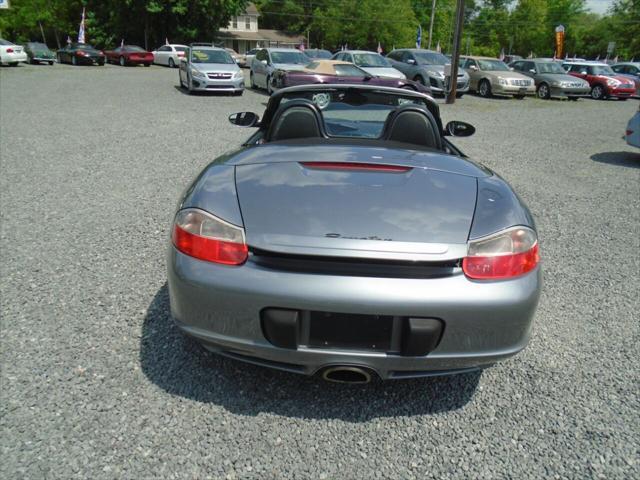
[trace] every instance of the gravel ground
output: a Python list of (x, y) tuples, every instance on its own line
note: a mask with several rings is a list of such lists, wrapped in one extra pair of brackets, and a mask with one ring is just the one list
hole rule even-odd
[(1, 310), (0, 469), (1, 478), (388, 478), (639, 478), (640, 438), (638, 318), (640, 291), (640, 155), (620, 139), (639, 102), (595, 101), (486, 100), (467, 95), (453, 106), (442, 105), (443, 118), (465, 120), (477, 125), (477, 135), (457, 142), (466, 152), (498, 171), (516, 187), (537, 218), (542, 242), (545, 284), (529, 349), (482, 374), (358, 386), (342, 386), (234, 362), (204, 352), (176, 331), (169, 319), (164, 255), (172, 212), (182, 188), (213, 158), (243, 140), (249, 132), (227, 124), (226, 115), (240, 110), (262, 111), (267, 97), (251, 91), (241, 97), (184, 95), (177, 87), (177, 71), (164, 68), (76, 67), (56, 65), (0, 69)]

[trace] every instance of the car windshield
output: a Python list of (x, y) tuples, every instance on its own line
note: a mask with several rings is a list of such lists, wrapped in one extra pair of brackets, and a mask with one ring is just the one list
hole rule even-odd
[(79, 44), (75, 45), (75, 48), (81, 50), (95, 50), (95, 49), (92, 45), (86, 44)]
[(367, 73), (358, 67), (354, 65), (344, 64), (337, 64), (333, 66), (337, 76), (345, 76), (364, 77)]
[(144, 52), (146, 51), (142, 48), (138, 46), (132, 45), (128, 45), (124, 47), (127, 51), (134, 52)]
[(360, 67), (390, 67), (390, 63), (385, 58), (378, 54), (370, 53), (354, 53), (353, 56), (354, 60), (354, 64)]
[(337, 137), (362, 138), (378, 138), (382, 135), (384, 126), (389, 114), (398, 107), (407, 104), (414, 104), (427, 108), (426, 101), (419, 98), (384, 92), (374, 91), (338, 90), (290, 92), (284, 95), (280, 103), (281, 105), (293, 100), (304, 99), (310, 100), (318, 106), (322, 114), (327, 132), (330, 136)]
[(218, 64), (233, 64), (234, 62), (232, 58), (229, 53), (224, 50), (195, 49), (191, 53), (191, 63)]
[(2, 39), (0, 39), (0, 45), (11, 46), (9, 45), (14, 45), (14, 44), (6, 40)]
[(591, 70), (593, 75), (613, 75), (616, 73), (607, 65), (604, 65), (600, 66), (594, 66), (590, 67)]
[(38, 42), (30, 42), (26, 44), (31, 48), (44, 49), (48, 49), (48, 48), (45, 44)]
[(543, 62), (541, 63), (537, 63), (536, 66), (539, 73), (544, 74), (566, 74), (566, 71), (558, 64), (554, 62)]
[(309, 63), (310, 59), (304, 54), (300, 52), (292, 51), (291, 52), (275, 51), (276, 52), (271, 52), (271, 56), (273, 63), (280, 64), (294, 64), (305, 65)]
[(509, 67), (503, 62), (499, 60), (490, 60), (482, 59), (478, 61), (480, 70), (487, 71), (510, 71)]
[(419, 64), (445, 65), (450, 63), (450, 60), (445, 56), (440, 53), (434, 52), (413, 52)]
[(176, 51), (181, 52), (186, 52), (188, 49), (188, 47), (174, 47)]
[(311, 58), (324, 59), (330, 59), (332, 56), (331, 52), (330, 52), (326, 50), (308, 50), (304, 53)]

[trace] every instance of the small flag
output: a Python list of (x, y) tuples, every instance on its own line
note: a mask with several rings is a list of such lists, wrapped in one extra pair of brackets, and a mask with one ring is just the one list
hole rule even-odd
[(565, 56), (565, 60), (568, 60), (568, 53), (566, 53)]
[(299, 50), (303, 52), (305, 51), (305, 46), (303, 41), (299, 46)]
[(83, 6), (82, 16), (78, 34), (78, 43), (80, 44), (84, 44), (85, 42), (85, 9)]
[(165, 37), (165, 45), (169, 45), (170, 44), (167, 37), (166, 39)]
[(383, 50), (381, 46), (380, 42), (378, 43), (377, 52), (378, 54), (382, 54)]
[(533, 53), (531, 50), (530, 53), (528, 57), (526, 58), (531, 59), (533, 58)]
[(617, 54), (615, 58), (614, 56), (613, 63), (618, 63), (618, 56)]
[(418, 25), (417, 31), (416, 42), (416, 48), (421, 48), (422, 30), (421, 25)]
[(576, 52), (575, 54), (574, 52), (574, 58), (572, 59), (576, 60), (577, 56)]
[(598, 61), (600, 60), (600, 56), (599, 54), (595, 60)]
[(67, 40), (67, 44), (71, 44), (72, 42), (72, 41), (69, 35), (68, 34)]
[(499, 58), (500, 61), (504, 61), (505, 57), (505, 55), (504, 48), (502, 48), (500, 53)]
[(553, 61), (556, 61), (557, 57), (556, 56), (556, 50), (554, 50), (553, 59)]
[(124, 39), (122, 39), (121, 42), (120, 48), (124, 48)]
[(438, 42), (436, 47), (436, 51), (439, 53), (441, 53), (441, 47), (439, 41)]

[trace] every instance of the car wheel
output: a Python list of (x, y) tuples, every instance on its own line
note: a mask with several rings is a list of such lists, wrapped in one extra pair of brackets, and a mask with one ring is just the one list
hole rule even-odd
[(426, 85), (426, 83), (423, 77), (419, 75), (412, 80), (420, 84), (424, 86)]
[(242, 96), (244, 91), (242, 90), (234, 92), (234, 96)]
[(120, 56), (119, 61), (120, 66), (124, 67), (125, 65), (126, 67), (126, 62), (124, 57), (122, 56)]
[(250, 72), (250, 77), (249, 81), (250, 83), (250, 87), (251, 89), (255, 89), (257, 88), (254, 82), (254, 79), (253, 72)]
[(188, 78), (187, 83), (187, 90), (190, 95), (194, 94), (191, 81), (191, 78)]
[(456, 98), (462, 98), (464, 95), (464, 93), (456, 93)]
[(144, 67), (149, 67), (152, 65), (148, 63), (146, 63), (145, 62)]
[(514, 95), (514, 98), (518, 100), (521, 100), (525, 98), (525, 95)]
[(578, 99), (578, 97), (571, 96), (567, 98), (569, 99), (567, 100), (573, 101), (577, 101)]
[(271, 76), (268, 76), (266, 80), (266, 84), (267, 90), (268, 95), (272, 95), (274, 93), (271, 84)]
[(54, 61), (49, 61), (50, 62), (48, 62), (50, 66), (51, 64), (51, 67), (54, 63)]
[(18, 65), (18, 63), (16, 62), (14, 63), (10, 63), (10, 66), (13, 67), (17, 67)]
[(487, 98), (491, 97), (492, 93), (491, 92), (491, 86), (488, 80), (485, 79), (480, 82), (478, 89), (478, 93), (483, 97)]
[(105, 60), (100, 60), (102, 61), (98, 61), (98, 66), (104, 66), (105, 64)]
[(175, 63), (173, 59), (174, 58), (169, 58), (168, 65), (171, 68), (175, 68)]
[(71, 57), (72, 59), (71, 64), (72, 62), (72, 65), (76, 66), (78, 65), (77, 58), (75, 55)]
[(541, 99), (542, 99), (546, 100), (550, 98), (550, 91), (549, 86), (545, 83), (541, 83), (538, 87), (537, 92), (537, 96)]
[(591, 92), (591, 96), (593, 99), (600, 100), (605, 98), (605, 93), (603, 87), (600, 85), (596, 85), (592, 88)]
[(58, 63), (61, 63), (59, 64), (63, 63), (62, 60), (62, 56), (59, 54), (57, 54), (57, 59)]

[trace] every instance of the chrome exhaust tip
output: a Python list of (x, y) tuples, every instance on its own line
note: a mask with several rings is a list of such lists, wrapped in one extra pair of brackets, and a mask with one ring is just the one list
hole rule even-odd
[(338, 383), (359, 384), (365, 384), (371, 382), (372, 378), (372, 374), (368, 369), (352, 366), (335, 366), (333, 367), (329, 367), (323, 370), (322, 377), (326, 381)]

